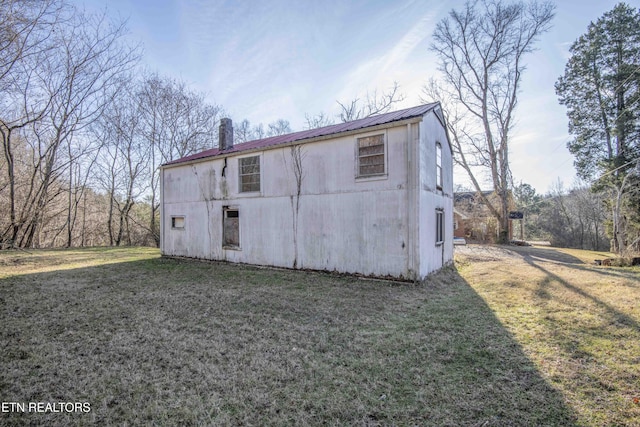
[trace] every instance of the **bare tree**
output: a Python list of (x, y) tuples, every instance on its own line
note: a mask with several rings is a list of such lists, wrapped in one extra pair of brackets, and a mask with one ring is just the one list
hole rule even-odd
[(149, 147), (150, 169), (150, 205), (149, 228), (152, 232), (157, 246), (160, 240), (158, 222), (159, 204), (159, 166), (169, 161), (215, 146), (216, 142), (216, 127), (219, 119), (220, 107), (206, 103), (204, 94), (189, 90), (185, 83), (174, 79), (161, 77), (155, 73), (146, 76), (141, 84), (136, 97), (142, 121), (141, 125), (145, 143)]
[(241, 143), (249, 141), (253, 139), (253, 132), (249, 120), (245, 119), (240, 122), (234, 125), (234, 139), (235, 143)]
[(293, 132), (288, 121), (283, 119), (279, 119), (268, 124), (266, 130), (264, 125), (260, 122), (258, 125), (252, 126), (249, 120), (245, 119), (234, 125), (234, 139), (235, 143), (242, 143), (254, 140), (263, 139), (263, 138), (287, 134)]
[[(2, 112), (3, 146), (8, 165), (10, 188), (14, 182), (11, 146), (12, 135), (16, 130), (26, 142), (32, 155), (29, 177), (24, 184), (25, 188), (19, 213), (14, 188), (10, 189), (10, 226), (2, 232), (2, 242), (23, 247), (31, 246), (38, 231), (46, 221), (46, 207), (65, 190), (59, 186), (64, 175), (73, 186), (73, 178), (68, 175), (74, 173), (81, 156), (91, 150), (75, 149), (81, 145), (75, 143), (87, 126), (98, 118), (109, 100), (105, 95), (121, 73), (131, 68), (138, 59), (138, 50), (121, 43), (125, 30), (124, 23), (110, 23), (104, 15), (89, 15), (74, 11), (70, 18), (56, 22), (55, 29), (47, 40), (51, 43), (48, 49), (40, 48), (34, 53), (20, 58), (12, 67), (13, 78), (11, 90), (12, 102), (8, 109), (4, 103)], [(67, 226), (72, 228), (71, 213), (66, 212)], [(69, 202), (67, 209), (73, 209), (73, 204)]]
[(66, 154), (69, 161), (69, 166), (67, 174), (67, 210), (66, 221), (60, 228), (60, 232), (66, 229), (66, 247), (73, 247), (74, 232), (81, 202), (86, 200), (84, 194), (88, 187), (87, 185), (99, 152), (102, 147), (97, 140), (82, 138), (76, 138), (67, 144)]
[(606, 216), (605, 203), (605, 197), (603, 193), (595, 193), (585, 185), (578, 185), (566, 192), (561, 183), (557, 182), (553, 186), (550, 192), (541, 203), (541, 212), (537, 219), (537, 227), (544, 232), (554, 246), (567, 247), (595, 250), (605, 250), (609, 247), (605, 235), (604, 225)]
[(6, 245), (13, 247), (24, 219), (18, 209), (17, 183), (14, 144), (17, 137), (24, 142), (24, 129), (41, 120), (51, 106), (51, 98), (42, 97), (42, 88), (39, 84), (38, 65), (48, 57), (52, 55), (55, 45), (51, 39), (52, 29), (60, 24), (66, 16), (60, 3), (56, 1), (28, 1), (0, 1), (0, 15), (2, 19), (0, 23), (0, 88), (2, 95), (0, 102), (0, 133), (7, 176), (6, 187), (8, 191), (9, 220), (4, 229), (0, 231), (0, 248)]
[[(611, 216), (613, 224), (611, 232), (613, 237), (611, 243), (611, 250), (624, 255), (628, 252), (638, 251), (638, 247), (640, 242), (640, 225), (639, 218), (636, 217), (634, 222), (634, 213), (638, 213), (638, 201), (640, 201), (640, 159), (635, 162), (635, 168), (628, 169), (625, 174), (620, 174), (616, 180), (607, 179), (611, 175), (617, 172), (615, 169), (603, 175), (594, 182), (594, 188), (602, 188), (608, 196), (608, 203), (611, 209)], [(598, 181), (605, 181), (604, 185)]]
[(60, 30), (55, 38), (58, 49), (57, 56), (47, 57), (41, 79), (45, 92), (52, 101), (52, 106), (47, 116), (47, 126), (36, 130), (39, 150), (45, 154), (35, 210), (24, 230), (25, 236), (22, 242), (25, 246), (30, 246), (44, 211), (49, 195), (49, 184), (56, 177), (66, 172), (71, 173), (71, 167), (76, 159), (70, 147), (66, 159), (61, 151), (62, 147), (72, 144), (74, 137), (79, 137), (81, 132), (101, 115), (110, 98), (104, 96), (111, 93), (111, 88), (117, 84), (119, 77), (133, 67), (139, 58), (137, 49), (120, 43), (126, 31), (125, 24), (109, 22), (105, 15), (87, 15), (77, 12), (65, 28)]
[(51, 48), (51, 38), (55, 27), (68, 17), (68, 8), (59, 0), (0, 0), (0, 7), (0, 63), (0, 90), (5, 91), (7, 87), (7, 80), (15, 79), (14, 66), (19, 63), (41, 54)]
[(136, 82), (131, 79), (126, 79), (102, 116), (93, 128), (96, 139), (100, 141), (102, 148), (100, 157), (98, 161), (99, 178), (102, 188), (106, 191), (109, 198), (106, 222), (109, 238), (109, 244), (119, 246), (125, 238), (127, 244), (131, 244), (131, 213), (135, 203), (141, 199), (149, 187), (150, 175), (149, 164), (150, 160), (149, 151), (149, 146), (145, 144), (141, 127), (141, 116), (136, 102), (131, 102), (136, 96)]
[[(166, 162), (216, 145), (216, 130), (220, 107), (205, 102), (205, 95), (191, 90), (182, 82), (146, 73), (138, 80), (126, 74), (135, 66), (139, 57), (139, 49), (124, 42), (125, 23), (109, 21), (104, 14), (92, 15), (78, 11), (64, 0), (0, 0), (0, 134), (3, 152), (0, 161), (0, 200), (9, 215), (0, 217), (0, 247), (51, 245), (118, 244), (159, 241), (158, 213), (159, 165)], [(291, 131), (283, 120), (269, 129), (273, 134)], [(256, 135), (266, 135), (264, 127), (251, 129)], [(107, 194), (96, 193), (102, 188)]]
[(329, 117), (329, 116), (322, 112), (314, 116), (308, 115), (310, 114), (305, 114), (306, 125), (305, 128), (308, 129), (314, 129), (335, 124), (335, 121)]
[(282, 135), (287, 134), (292, 132), (290, 124), (287, 120), (279, 119), (277, 121), (273, 122), (268, 125), (267, 135), (268, 137)]
[(518, 92), (525, 67), (523, 57), (532, 50), (538, 37), (549, 29), (555, 7), (552, 3), (525, 2), (507, 3), (500, 0), (469, 1), (461, 11), (452, 10), (448, 16), (438, 23), (434, 32), (431, 48), (439, 58), (439, 67), (444, 80), (440, 99), (450, 99), (459, 105), (460, 114), (449, 114), (449, 119), (457, 125), (463, 124), (453, 136), (456, 141), (458, 154), (473, 153), (474, 159), (458, 157), (457, 161), (468, 173), (477, 191), (481, 191), (479, 180), (473, 169), (474, 163), (486, 168), (495, 193), (499, 196), (500, 206), (488, 205), (500, 224), (501, 239), (505, 241), (508, 233), (509, 190), (512, 180), (509, 165), (509, 139), (513, 124)]
[(261, 122), (259, 124), (253, 127), (252, 130), (252, 138), (250, 139), (262, 139), (268, 136), (268, 132), (264, 130), (264, 126)]
[[(336, 101), (339, 107), (340, 111), (335, 117), (339, 119), (342, 123), (364, 118), (391, 111), (394, 107), (405, 99), (405, 95), (400, 92), (398, 83), (394, 82), (392, 87), (386, 91), (378, 92), (377, 90), (369, 91), (362, 97), (357, 97), (349, 101)], [(305, 114), (306, 123), (305, 129), (314, 129), (335, 124), (335, 120), (325, 113), (321, 112), (314, 115)]]
[(364, 97), (364, 99), (356, 98), (348, 102), (344, 102), (337, 101), (341, 109), (339, 117), (342, 122), (347, 122), (368, 117), (390, 111), (396, 103), (402, 102), (405, 98), (399, 91), (399, 86), (397, 82), (394, 82), (392, 87), (388, 91), (380, 93), (376, 90), (367, 93)]

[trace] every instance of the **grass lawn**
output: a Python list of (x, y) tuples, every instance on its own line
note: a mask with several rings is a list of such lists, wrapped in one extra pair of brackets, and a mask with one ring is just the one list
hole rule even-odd
[(458, 269), (462, 277), (491, 308), (504, 327), (512, 334), (536, 369), (550, 385), (561, 392), (565, 402), (577, 417), (579, 425), (602, 426), (640, 426), (640, 268), (596, 267), (593, 263), (594, 259), (608, 258), (612, 254), (568, 249), (515, 247), (509, 248), (490, 247), (486, 248), (476, 247), (457, 255)]
[(447, 268), (420, 286), (321, 273), (265, 269), (220, 263), (161, 258), (156, 250), (141, 248), (89, 249), (0, 253), (0, 402), (89, 402), (90, 413), (0, 413), (0, 425), (359, 425), (435, 425), (439, 426), (548, 425), (640, 425), (640, 351), (640, 272), (636, 269), (594, 267), (583, 264), (577, 254), (549, 249), (469, 250), (457, 256), (457, 268)]

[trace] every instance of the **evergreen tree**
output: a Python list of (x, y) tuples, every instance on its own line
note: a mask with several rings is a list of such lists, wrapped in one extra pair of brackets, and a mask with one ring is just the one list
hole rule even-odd
[(609, 203), (612, 213), (612, 250), (619, 252), (639, 243), (636, 239), (639, 228), (631, 218), (638, 217), (640, 180), (638, 176), (638, 162), (640, 158), (640, 128), (638, 124), (640, 115), (640, 11), (621, 2), (588, 27), (587, 32), (578, 38), (570, 48), (571, 56), (566, 66), (564, 75), (556, 82), (556, 91), (562, 104), (566, 106), (569, 123), (569, 132), (575, 137), (568, 144), (569, 151), (575, 156), (575, 166), (580, 177), (594, 180), (594, 190), (608, 189), (610, 193)]

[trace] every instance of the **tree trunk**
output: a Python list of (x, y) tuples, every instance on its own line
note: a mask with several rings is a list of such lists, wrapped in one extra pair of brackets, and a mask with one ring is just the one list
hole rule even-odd
[(625, 252), (626, 248), (625, 240), (626, 234), (624, 228), (623, 220), (621, 211), (622, 209), (622, 201), (623, 193), (622, 189), (616, 188), (616, 197), (614, 206), (613, 211), (613, 245), (612, 252), (620, 254)]
[(0, 245), (0, 249), (4, 248), (5, 245), (9, 247), (15, 247), (15, 240), (18, 233), (18, 225), (16, 222), (15, 197), (15, 181), (14, 160), (11, 145), (11, 129), (2, 129), (4, 154), (7, 165), (7, 170), (9, 190), (10, 216), (10, 222), (9, 227), (1, 238), (2, 240), (2, 245)]

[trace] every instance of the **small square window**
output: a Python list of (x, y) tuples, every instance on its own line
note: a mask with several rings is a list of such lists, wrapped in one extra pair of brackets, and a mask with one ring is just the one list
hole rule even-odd
[(172, 216), (171, 219), (171, 228), (174, 229), (184, 229), (185, 225), (185, 217), (183, 216)]
[(385, 174), (385, 147), (384, 134), (378, 134), (357, 139), (358, 147), (358, 177), (363, 177), (381, 175)]
[(260, 192), (260, 156), (252, 156), (252, 157), (239, 158), (239, 178), (240, 182), (239, 184), (240, 192)]

